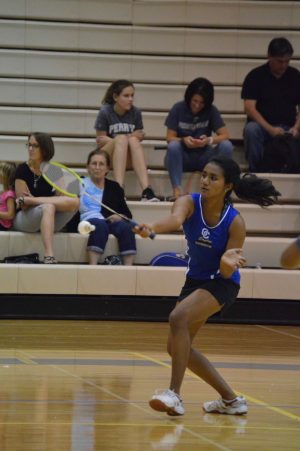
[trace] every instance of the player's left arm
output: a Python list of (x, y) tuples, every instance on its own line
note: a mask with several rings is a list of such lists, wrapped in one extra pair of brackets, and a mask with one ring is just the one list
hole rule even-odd
[(230, 278), (233, 272), (237, 270), (245, 265), (246, 261), (243, 255), (242, 250), (246, 235), (246, 230), (245, 223), (243, 219), (239, 214), (234, 219), (229, 229), (229, 238), (227, 243), (226, 250), (221, 258), (220, 265), (220, 271), (221, 275), (225, 278)]

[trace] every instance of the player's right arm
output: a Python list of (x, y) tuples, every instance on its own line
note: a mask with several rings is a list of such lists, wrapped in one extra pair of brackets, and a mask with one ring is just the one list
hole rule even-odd
[(194, 206), (191, 196), (187, 195), (178, 198), (174, 203), (170, 215), (150, 225), (146, 224), (140, 224), (139, 227), (134, 229), (135, 232), (140, 235), (144, 238), (147, 238), (151, 232), (158, 234), (169, 233), (178, 231), (186, 219), (190, 217), (193, 212)]

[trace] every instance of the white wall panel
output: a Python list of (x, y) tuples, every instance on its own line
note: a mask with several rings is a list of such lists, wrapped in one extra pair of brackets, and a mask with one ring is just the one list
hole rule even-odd
[[(256, 30), (201, 28), (189, 28), (145, 27), (117, 25), (97, 25), (77, 23), (43, 22), (12, 20), (0, 20), (0, 41), (3, 47), (36, 49), (61, 50), (67, 50), (85, 52), (95, 51), (96, 52), (112, 53), (171, 55), (192, 56), (190, 55), (217, 57), (225, 56), (234, 57), (264, 57), (267, 52), (267, 47), (272, 38), (283, 35), (281, 30)], [(284, 34), (293, 44), (296, 58), (300, 56), (300, 32), (295, 30), (285, 30)]]
[(233, 26), (252, 28), (281, 28), (298, 27), (299, 23), (293, 19), (299, 10), (299, 2), (295, 1), (286, 1), (282, 2), (274, 1), (216, 0), (189, 0), (185, 1), (169, 0), (155, 0), (147, 1), (139, 0), (133, 3), (133, 24), (162, 25), (178, 25), (201, 26), (208, 26), (224, 28)]
[(25, 36), (26, 26), (25, 22), (5, 20), (0, 20), (0, 39), (1, 47), (18, 47), (23, 48), (25, 45)]
[[(127, 78), (135, 82), (155, 83), (180, 84), (187, 84), (196, 77), (203, 76), (211, 80), (215, 85), (227, 85), (236, 86), (241, 85), (246, 74), (253, 68), (265, 62), (265, 60), (252, 59), (220, 58), (186, 58), (180, 57), (111, 55), (86, 53), (82, 54), (67, 52), (56, 52), (13, 50), (6, 50), (0, 49), (0, 56), (1, 60), (0, 71), (0, 77), (24, 77), (46, 79), (61, 79), (110, 82), (119, 78)], [(292, 65), (300, 69), (300, 59), (292, 60)]]
[(47, 19), (72, 21), (76, 20), (91, 21), (123, 23), (129, 23), (131, 19), (132, 0), (116, 0), (112, 1), (104, 0), (73, 0), (1, 0), (0, 11), (2, 17), (16, 17), (32, 19)]
[(20, 17), (24, 18), (26, 14), (26, 6), (27, 0), (1, 0), (0, 8), (0, 12), (2, 17), (7, 17), (11, 18), (11, 17), (15, 18)]

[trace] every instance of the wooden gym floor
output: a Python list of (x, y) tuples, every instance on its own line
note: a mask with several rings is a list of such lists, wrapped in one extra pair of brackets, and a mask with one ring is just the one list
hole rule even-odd
[(148, 408), (148, 400), (154, 390), (167, 388), (170, 374), (170, 361), (165, 349), (168, 327), (167, 323), (105, 322), (97, 321), (45, 321), (0, 320), (0, 451), (73, 451), (124, 450), (128, 451), (159, 450), (300, 450), (300, 329), (296, 327), (280, 326), (221, 325), (207, 324), (194, 343), (207, 355), (236, 390), (247, 397), (249, 404), (249, 415), (238, 417), (202, 413), (201, 405), (205, 401), (217, 397), (212, 389), (188, 372), (185, 377), (182, 393), (187, 414), (180, 418), (172, 418)]

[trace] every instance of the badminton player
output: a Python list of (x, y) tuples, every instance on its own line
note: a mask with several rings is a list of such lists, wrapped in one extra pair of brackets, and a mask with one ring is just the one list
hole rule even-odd
[(180, 392), (186, 367), (192, 371), (216, 390), (221, 397), (215, 401), (205, 402), (203, 406), (204, 411), (210, 413), (235, 414), (246, 414), (248, 409), (246, 399), (237, 395), (204, 355), (193, 347), (194, 337), (210, 316), (231, 305), (236, 299), (240, 286), (240, 278), (239, 269), (245, 265), (242, 249), (246, 233), (244, 220), (236, 209), (231, 205), (230, 195), (233, 191), (240, 198), (262, 206), (272, 205), (279, 194), (269, 180), (259, 178), (252, 174), (246, 174), (241, 178), (239, 165), (231, 159), (219, 156), (212, 159), (205, 166), (200, 179), (200, 193), (182, 196), (174, 203), (171, 214), (165, 218), (150, 225), (142, 224), (137, 231), (142, 237), (147, 237), (150, 232), (161, 233), (177, 231), (182, 224), (187, 241), (189, 260), (185, 283), (180, 294), (177, 304), (169, 317), (170, 331), (168, 341), (168, 351), (172, 359), (172, 371), (169, 389), (155, 393), (149, 403), (153, 409), (175, 416), (184, 414), (184, 407)]

